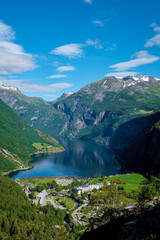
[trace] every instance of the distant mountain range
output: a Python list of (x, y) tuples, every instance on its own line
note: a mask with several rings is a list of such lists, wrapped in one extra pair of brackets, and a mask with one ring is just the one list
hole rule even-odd
[[(30, 125), (36, 128), (52, 135), (59, 139), (70, 138), (68, 139), (78, 138), (92, 140), (111, 146), (118, 155), (126, 162), (128, 161), (134, 165), (135, 161), (127, 160), (126, 151), (128, 151), (132, 157), (133, 146), (134, 144), (134, 149), (139, 149), (140, 146), (137, 139), (141, 139), (141, 141), (145, 142), (144, 138), (149, 137), (149, 132), (160, 118), (158, 112), (160, 112), (160, 80), (151, 76), (128, 76), (123, 78), (107, 77), (92, 83), (84, 87), (77, 92), (72, 92), (64, 94), (60, 98), (53, 102), (47, 102), (39, 98), (31, 98), (22, 94), (18, 89), (1, 85), (0, 88), (0, 98), (17, 112), (17, 113), (28, 121)], [(138, 150), (135, 150), (136, 156)]]

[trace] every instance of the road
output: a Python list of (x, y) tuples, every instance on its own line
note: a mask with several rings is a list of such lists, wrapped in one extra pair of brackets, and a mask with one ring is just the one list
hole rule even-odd
[[(76, 215), (78, 214), (78, 210), (79, 212), (82, 208), (87, 206), (88, 204), (88, 202), (86, 202), (86, 203), (81, 205), (80, 207), (76, 208), (74, 212), (71, 214), (73, 219), (73, 222), (75, 222), (75, 225), (79, 225), (77, 224), (82, 225), (82, 222), (78, 220), (77, 221)], [(88, 224), (84, 222), (83, 222), (83, 224)]]

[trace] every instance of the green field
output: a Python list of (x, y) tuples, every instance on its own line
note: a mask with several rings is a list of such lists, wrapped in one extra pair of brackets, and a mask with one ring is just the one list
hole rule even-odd
[(60, 147), (56, 147), (52, 145), (50, 145), (46, 143), (34, 143), (32, 144), (36, 149), (37, 153), (50, 153), (62, 151), (64, 150), (63, 148), (59, 146)]
[(58, 197), (60, 196), (56, 197), (58, 196), (54, 197), (54, 200), (56, 200), (58, 205), (62, 205), (66, 206), (67, 209), (70, 210), (75, 207), (75, 205), (74, 201), (71, 200), (71, 199), (63, 197)]
[(39, 185), (50, 183), (52, 183), (54, 179), (53, 177), (49, 178), (45, 178), (35, 177), (36, 178), (21, 179), (17, 179), (19, 182), (20, 180), (20, 182), (25, 184), (30, 183), (38, 185), (41, 184)]
[(138, 190), (141, 183), (145, 180), (147, 179), (143, 176), (139, 174), (135, 174), (133, 173), (131, 174), (117, 175), (108, 177), (103, 179), (104, 178), (95, 178), (91, 181), (91, 185), (92, 184), (100, 183), (104, 181), (104, 182), (108, 182), (108, 181), (110, 182), (115, 181), (116, 183), (116, 180), (120, 180), (120, 182), (119, 186), (123, 186), (125, 191), (127, 192), (127, 193), (132, 191), (133, 190)]

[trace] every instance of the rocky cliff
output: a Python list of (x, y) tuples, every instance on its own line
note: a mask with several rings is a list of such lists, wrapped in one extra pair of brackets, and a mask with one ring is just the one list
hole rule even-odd
[[(97, 141), (106, 145), (111, 145), (114, 150), (120, 159), (123, 159), (127, 167), (135, 170), (135, 165), (139, 168), (140, 158), (148, 156), (153, 156), (149, 158), (156, 157), (151, 150), (144, 156), (146, 152), (146, 148), (153, 149), (153, 145), (156, 141), (154, 136), (151, 141), (151, 135), (155, 135), (157, 133), (149, 133), (152, 127), (160, 118), (159, 114), (160, 110), (160, 80), (150, 76), (145, 76), (133, 77), (129, 76), (124, 78), (107, 77), (92, 83), (84, 87), (77, 92), (63, 95), (62, 97), (53, 102), (47, 102), (39, 98), (30, 98), (24, 95), (17, 90), (10, 87), (0, 86), (0, 97), (20, 115), (24, 118), (34, 127), (60, 139), (69, 138), (69, 139), (78, 138)], [(149, 138), (152, 143), (149, 144)], [(153, 161), (148, 159), (149, 163)], [(158, 142), (156, 148), (158, 150)], [(155, 154), (158, 154), (156, 149)]]

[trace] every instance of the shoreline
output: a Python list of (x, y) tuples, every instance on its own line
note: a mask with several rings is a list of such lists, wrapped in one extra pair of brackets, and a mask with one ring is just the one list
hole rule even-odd
[[(30, 154), (31, 157), (34, 156), (46, 154), (48, 155), (51, 154), (57, 154), (65, 151), (65, 149), (62, 149), (64, 150), (50, 152), (37, 152), (33, 154)], [(32, 159), (31, 161), (33, 161)]]
[(13, 173), (15, 173), (19, 171), (24, 171), (34, 168), (34, 164), (33, 166), (31, 166), (23, 168), (15, 169), (10, 171), (6, 173), (6, 172), (1, 175), (5, 176), (7, 176), (11, 177), (9, 175)]
[[(33, 166), (29, 166), (24, 168), (15, 169), (8, 172), (2, 173), (3, 176), (7, 176), (12, 177), (9, 175), (11, 175), (17, 172), (22, 171), (30, 170), (30, 169), (34, 168), (34, 164), (31, 165)], [(46, 154), (48, 155), (51, 154), (57, 154), (65, 151), (65, 148), (64, 150), (53, 152), (37, 152), (33, 154), (30, 154), (30, 156), (31, 158), (35, 156)], [(35, 160), (33, 159), (32, 159), (27, 162), (30, 163)]]

